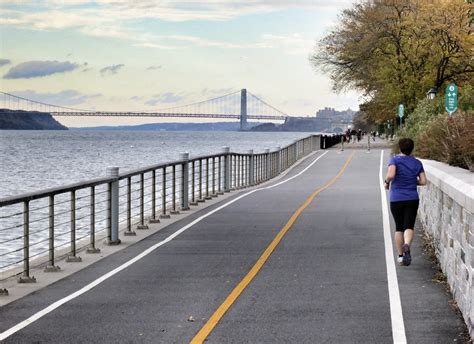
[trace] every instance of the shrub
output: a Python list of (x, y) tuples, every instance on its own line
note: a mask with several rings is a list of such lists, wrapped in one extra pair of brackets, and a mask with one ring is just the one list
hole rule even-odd
[(423, 131), (418, 133), (417, 142), (415, 148), (415, 154), (420, 157), (444, 162), (450, 165), (461, 167), (474, 172), (474, 113), (471, 111), (459, 111), (452, 116), (446, 115), (439, 115), (430, 119), (423, 127)]
[(415, 146), (417, 146), (419, 137), (426, 129), (426, 127), (431, 120), (436, 117), (443, 112), (442, 104), (442, 100), (438, 98), (434, 101), (424, 99), (420, 101), (417, 106), (414, 110), (407, 118), (402, 129), (398, 133), (398, 137), (407, 137), (413, 139), (415, 143)]

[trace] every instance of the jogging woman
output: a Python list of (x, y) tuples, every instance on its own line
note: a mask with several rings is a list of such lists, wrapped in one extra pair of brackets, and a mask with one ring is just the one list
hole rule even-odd
[(393, 157), (389, 160), (388, 169), (385, 180), (385, 188), (390, 190), (390, 209), (395, 222), (396, 229), (395, 234), (395, 241), (398, 254), (398, 264), (407, 266), (411, 264), (411, 260), (410, 246), (414, 236), (414, 228), (419, 202), (419, 198), (417, 190), (417, 185), (426, 185), (426, 176), (421, 161), (411, 156), (414, 146), (414, 142), (408, 138), (403, 138), (399, 140), (400, 154)]

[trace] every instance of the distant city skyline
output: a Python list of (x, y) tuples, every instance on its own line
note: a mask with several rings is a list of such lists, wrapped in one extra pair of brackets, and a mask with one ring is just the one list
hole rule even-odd
[[(316, 43), (336, 23), (338, 12), (352, 5), (353, 1), (313, 1), (301, 0), (286, 3), (278, 0), (230, 1), (189, 1), (71, 0), (67, 1), (54, 0), (32, 1), (3, 0), (0, 5), (0, 64), (1, 90), (34, 100), (59, 105), (100, 110), (153, 110), (207, 99), (245, 88), (288, 114), (313, 116), (318, 109), (329, 107), (342, 111), (347, 109), (358, 110), (359, 97), (358, 93), (334, 94), (328, 77), (314, 70), (308, 59)], [(71, 126), (121, 125), (173, 121), (177, 119), (99, 118), (60, 118), (61, 123)]]

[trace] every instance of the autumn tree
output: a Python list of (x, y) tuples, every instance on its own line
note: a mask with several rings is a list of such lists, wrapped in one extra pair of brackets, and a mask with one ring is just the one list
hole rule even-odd
[(409, 113), (415, 108), (418, 100), (424, 98), (427, 90), (434, 87), (440, 91), (447, 82), (455, 82), (460, 86), (469, 84), (474, 70), (472, 59), (473, 40), (470, 18), (473, 5), (463, 0), (423, 0), (368, 0), (343, 11), (336, 28), (320, 41), (310, 60), (315, 67), (329, 73), (335, 90), (354, 89), (361, 90), (365, 98), (361, 108), (370, 120), (380, 123), (395, 116), (398, 104), (403, 103)]

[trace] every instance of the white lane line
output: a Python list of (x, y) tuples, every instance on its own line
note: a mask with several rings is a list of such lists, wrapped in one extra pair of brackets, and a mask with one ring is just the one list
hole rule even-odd
[(386, 265), (387, 273), (389, 296), (392, 329), (393, 343), (398, 344), (407, 344), (400, 296), (393, 249), (390, 226), (389, 215), (386, 193), (384, 188), (383, 165), (383, 155), (384, 151), (381, 150), (379, 181), (380, 186), (382, 207), (385, 250)]
[(103, 282), (146, 256), (161, 246), (169, 242), (188, 229), (201, 221), (222, 209), (247, 196), (261, 190), (270, 189), (285, 183), (301, 175), (314, 165), (318, 160), (328, 153), (327, 151), (318, 157), (308, 166), (296, 175), (276, 184), (269, 186), (253, 190), (234, 199), (214, 209), (181, 228), (171, 235), (162, 241), (152, 246), (127, 262), (95, 280), (77, 291), (57, 301), (23, 321), (0, 334), (0, 341), (3, 340), (41, 318), (67, 302), (74, 299), (90, 290)]

